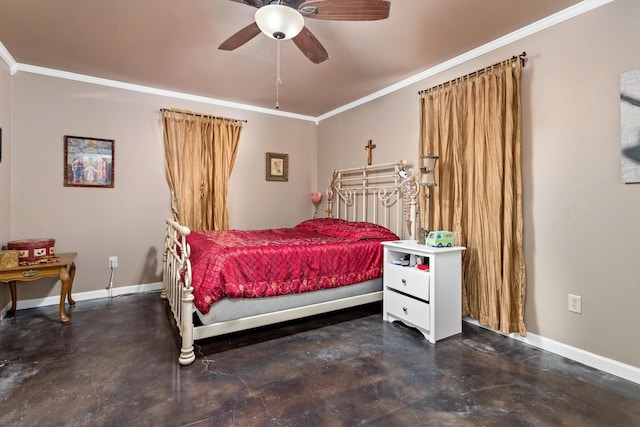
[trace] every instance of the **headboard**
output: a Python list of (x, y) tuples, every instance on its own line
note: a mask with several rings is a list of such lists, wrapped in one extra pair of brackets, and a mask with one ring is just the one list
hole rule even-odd
[(339, 218), (351, 221), (367, 221), (387, 227), (401, 238), (414, 240), (417, 235), (417, 199), (419, 188), (414, 176), (414, 172), (404, 160), (394, 163), (378, 164), (346, 169), (334, 170), (327, 191), (327, 214), (329, 218)]

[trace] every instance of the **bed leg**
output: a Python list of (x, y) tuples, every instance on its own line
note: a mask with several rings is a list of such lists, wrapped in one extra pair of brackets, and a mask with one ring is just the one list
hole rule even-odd
[(193, 333), (193, 302), (194, 298), (192, 293), (194, 288), (188, 287), (183, 289), (181, 321), (182, 325), (181, 331), (182, 333), (182, 344), (181, 353), (179, 359), (179, 363), (182, 365), (190, 365), (195, 359)]
[(167, 281), (169, 280), (168, 257), (168, 253), (170, 242), (170, 232), (171, 226), (168, 226), (167, 235), (165, 239), (165, 246), (163, 254), (163, 263), (162, 288), (160, 296), (163, 299), (167, 299)]
[(188, 347), (190, 348), (185, 348), (184, 343), (183, 341), (183, 345), (179, 359), (179, 363), (184, 366), (189, 365), (194, 362), (195, 358), (195, 354), (193, 350), (193, 346)]

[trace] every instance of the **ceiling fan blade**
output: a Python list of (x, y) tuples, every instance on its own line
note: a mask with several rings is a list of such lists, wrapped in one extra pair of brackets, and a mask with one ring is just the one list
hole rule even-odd
[(304, 27), (298, 36), (294, 37), (292, 40), (304, 55), (316, 65), (329, 59), (328, 53), (316, 37), (305, 27)]
[(362, 21), (381, 20), (389, 17), (390, 9), (390, 2), (381, 0), (309, 0), (300, 5), (299, 10), (304, 17), (326, 20), (351, 21)]
[(230, 0), (232, 1), (245, 4), (254, 7), (259, 8), (265, 5), (263, 0)]
[(230, 37), (221, 44), (217, 49), (230, 51), (235, 49), (241, 46), (249, 41), (258, 35), (261, 31), (258, 26), (254, 21), (253, 23), (245, 27)]

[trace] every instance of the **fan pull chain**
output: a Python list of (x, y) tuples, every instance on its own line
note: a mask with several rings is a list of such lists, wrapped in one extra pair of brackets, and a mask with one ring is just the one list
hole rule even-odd
[(275, 108), (279, 110), (279, 88), (282, 83), (280, 75), (280, 46), (281, 42), (282, 41), (278, 40), (276, 41), (277, 45), (277, 68), (276, 89), (276, 104)]

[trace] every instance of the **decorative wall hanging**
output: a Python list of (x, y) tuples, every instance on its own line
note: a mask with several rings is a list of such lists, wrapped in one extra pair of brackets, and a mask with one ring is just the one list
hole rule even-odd
[(99, 139), (73, 136), (65, 136), (64, 145), (64, 187), (95, 187), (114, 188), (114, 140)]
[(621, 162), (622, 180), (626, 183), (636, 183), (640, 182), (640, 69), (630, 71), (621, 73), (620, 86), (621, 135)]
[(370, 139), (365, 147), (366, 152), (367, 150), (367, 165), (372, 165), (372, 150), (376, 148), (376, 145), (372, 143), (372, 139), (371, 141)]
[(270, 153), (266, 153), (266, 181), (288, 181), (288, 154)]

